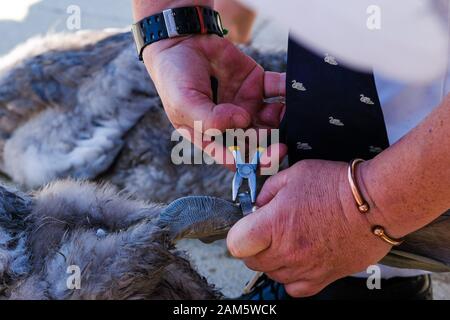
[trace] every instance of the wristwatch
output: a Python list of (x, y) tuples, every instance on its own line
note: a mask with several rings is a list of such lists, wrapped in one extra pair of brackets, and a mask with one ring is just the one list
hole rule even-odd
[(183, 36), (191, 34), (215, 34), (221, 37), (224, 37), (224, 31), (219, 13), (208, 7), (194, 6), (196, 7), (183, 7), (165, 10), (163, 12), (147, 17), (132, 25), (133, 36), (135, 41), (139, 58), (142, 62), (143, 59), (142, 54), (145, 47), (161, 40)]

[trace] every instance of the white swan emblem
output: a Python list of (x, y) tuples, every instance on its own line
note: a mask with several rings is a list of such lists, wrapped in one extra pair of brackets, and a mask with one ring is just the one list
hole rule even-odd
[(344, 124), (341, 120), (337, 119), (334, 118), (330, 116), (329, 119), (329, 123), (336, 126), (344, 126)]
[(369, 97), (365, 97), (362, 93), (360, 96), (360, 101), (366, 104), (370, 105), (374, 105), (374, 103)]
[(299, 91), (306, 91), (306, 89), (304, 85), (303, 84), (303, 83), (298, 82), (295, 80), (293, 80), (292, 83), (292, 88), (293, 88)]
[(307, 143), (297, 142), (297, 149), (300, 150), (312, 150), (312, 147)]
[(331, 65), (337, 66), (338, 64), (338, 63), (335, 57), (332, 56), (327, 53), (324, 59), (325, 62)]

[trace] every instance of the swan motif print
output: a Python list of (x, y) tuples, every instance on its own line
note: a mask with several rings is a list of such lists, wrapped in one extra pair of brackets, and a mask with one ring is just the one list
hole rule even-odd
[(297, 148), (298, 150), (302, 150), (306, 151), (308, 150), (312, 150), (312, 147), (308, 144), (310, 143), (298, 142), (297, 143)]
[(293, 80), (292, 83), (292, 88), (293, 88), (299, 91), (307, 91), (304, 85), (303, 84), (303, 83), (298, 82), (295, 80)]
[(337, 66), (338, 64), (338, 62), (337, 62), (335, 57), (332, 56), (327, 53), (324, 59), (325, 62), (331, 65)]
[(360, 97), (360, 101), (363, 103), (370, 105), (374, 105), (374, 103), (371, 99), (371, 98), (364, 96), (364, 94), (361, 94)]
[(340, 120), (330, 116), (329, 119), (329, 123), (336, 126), (342, 126), (340, 127), (344, 126), (344, 123)]

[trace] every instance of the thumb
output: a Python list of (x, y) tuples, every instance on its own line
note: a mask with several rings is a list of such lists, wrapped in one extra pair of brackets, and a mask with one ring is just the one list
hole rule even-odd
[(263, 207), (267, 205), (278, 193), (287, 183), (288, 174), (287, 176), (288, 170), (284, 170), (273, 176), (268, 179), (264, 184), (258, 196), (256, 203), (257, 207)]
[(270, 203), (267, 207), (261, 208), (237, 222), (229, 232), (227, 238), (227, 243), (228, 249), (233, 256), (237, 258), (244, 258), (253, 256), (261, 252), (270, 247), (272, 239), (271, 232), (271, 223), (270, 214), (271, 210)]

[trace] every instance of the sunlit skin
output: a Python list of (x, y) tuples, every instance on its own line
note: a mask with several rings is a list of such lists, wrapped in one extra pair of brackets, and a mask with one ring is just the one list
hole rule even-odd
[[(229, 250), (235, 257), (243, 259), (250, 269), (267, 272), (270, 277), (284, 284), (288, 293), (296, 298), (313, 295), (335, 280), (362, 270), (380, 260), (392, 248), (370, 232), (373, 225), (382, 225), (392, 238), (400, 238), (428, 224), (450, 207), (450, 99), (448, 96), (420, 125), (374, 159), (359, 166), (357, 171), (358, 183), (372, 210), (364, 216), (357, 209), (346, 177), (347, 163), (316, 160), (302, 161), (269, 179), (260, 193), (257, 203), (260, 209), (237, 223), (229, 233), (227, 240)], [(219, 129), (267, 126), (277, 126), (283, 111), (280, 105), (261, 106), (262, 97), (280, 95), (280, 82), (285, 82), (285, 76), (274, 73), (266, 73), (250, 59), (235, 49), (229, 41), (212, 36), (191, 37), (162, 41), (147, 48), (144, 52), (146, 65), (157, 87), (169, 117), (176, 128), (192, 128), (194, 120), (204, 119), (207, 127), (215, 126)], [(135, 17), (138, 19), (171, 7), (189, 5), (214, 5), (212, 1), (142, 1), (135, 0)], [(209, 78), (212, 74), (220, 80), (219, 105), (212, 103)]]
[(227, 36), (227, 38), (234, 43), (245, 44), (251, 41), (252, 29), (254, 23), (256, 18), (256, 13), (250, 9), (242, 5), (238, 1), (232, 0), (215, 0), (215, 9), (221, 13), (221, 17), (224, 25), (230, 33)]

